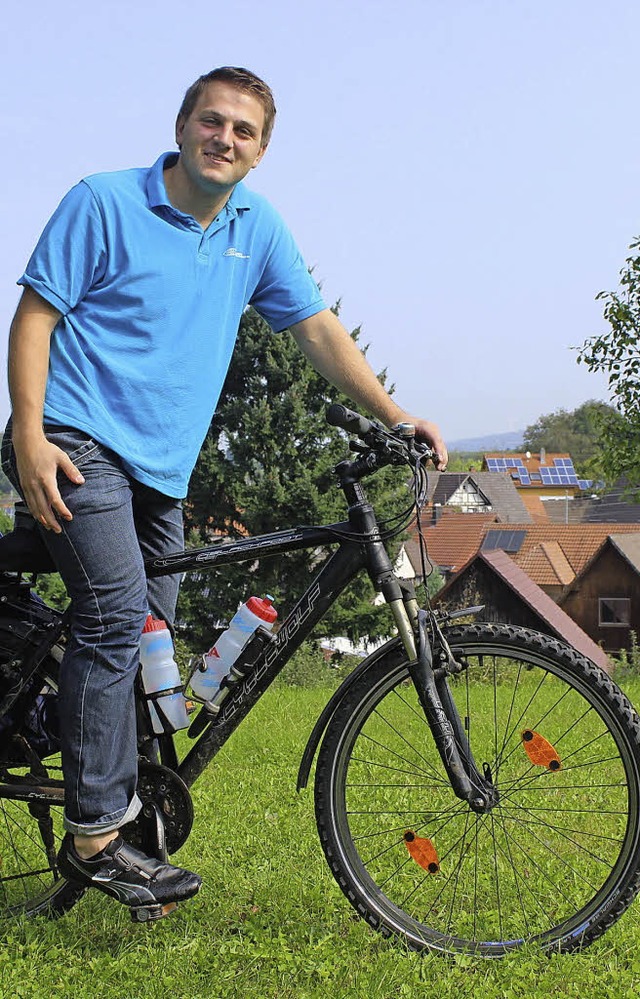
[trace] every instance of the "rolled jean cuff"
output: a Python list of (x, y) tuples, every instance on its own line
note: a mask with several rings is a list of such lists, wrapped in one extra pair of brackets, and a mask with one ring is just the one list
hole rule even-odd
[(131, 822), (136, 818), (142, 807), (142, 802), (138, 796), (135, 794), (126, 811), (119, 811), (93, 824), (73, 823), (65, 814), (63, 818), (63, 827), (73, 835), (84, 836), (98, 835), (114, 831)]

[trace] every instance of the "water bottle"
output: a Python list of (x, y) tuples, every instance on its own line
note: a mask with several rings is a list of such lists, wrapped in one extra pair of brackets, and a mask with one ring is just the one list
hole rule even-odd
[(140, 648), (140, 659), (142, 671), (142, 683), (146, 695), (154, 733), (158, 734), (171, 733), (188, 726), (189, 720), (179, 670), (174, 658), (174, 651), (171, 635), (164, 621), (156, 619), (149, 614), (146, 620), (141, 637)]
[(234, 667), (240, 654), (259, 627), (271, 631), (277, 618), (277, 611), (273, 606), (271, 597), (259, 598), (252, 595), (237, 611), (226, 630), (222, 633), (215, 644), (203, 657), (202, 663), (190, 679), (191, 689), (197, 698), (209, 706), (216, 696), (224, 679), (235, 680), (240, 679), (244, 674)]

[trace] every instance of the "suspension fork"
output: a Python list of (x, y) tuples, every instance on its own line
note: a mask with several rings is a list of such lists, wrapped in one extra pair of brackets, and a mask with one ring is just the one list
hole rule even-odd
[[(473, 812), (484, 813), (489, 811), (498, 803), (498, 796), (489, 774), (481, 774), (475, 762), (461, 718), (451, 694), (447, 680), (447, 666), (454, 661), (446, 641), (433, 617), (423, 610), (419, 610), (417, 615), (418, 621), (418, 644), (417, 655), (409, 664), (409, 671), (455, 796), (467, 801)], [(434, 668), (432, 646), (430, 641), (428, 624), (432, 624), (435, 630), (436, 645), (442, 662)]]
[(454, 793), (476, 812), (489, 812), (497, 802), (498, 798), (489, 774), (481, 775), (474, 760), (464, 728), (446, 681), (447, 671), (444, 664), (434, 671), (432, 650), (426, 622), (431, 623), (437, 636), (438, 652), (443, 652), (447, 667), (455, 662), (447, 644), (433, 616), (418, 608), (413, 587), (400, 584), (394, 572), (387, 552), (379, 536), (377, 522), (372, 508), (367, 502), (358, 480), (357, 463), (342, 462), (336, 470), (349, 505), (349, 520), (355, 531), (368, 534), (367, 557), (369, 575), (376, 589), (381, 591), (393, 614), (399, 634), (409, 658), (409, 671)]
[[(448, 671), (456, 665), (448, 645), (434, 617), (419, 609), (412, 584), (400, 583), (388, 564), (389, 571), (374, 579), (389, 605), (409, 659), (409, 671), (437, 748), (455, 794), (467, 802), (474, 812), (489, 812), (498, 802), (498, 796), (486, 766), (484, 775), (480, 773), (474, 759), (464, 727), (447, 682)], [(429, 635), (429, 623), (433, 628), (439, 662), (434, 669), (432, 647)]]

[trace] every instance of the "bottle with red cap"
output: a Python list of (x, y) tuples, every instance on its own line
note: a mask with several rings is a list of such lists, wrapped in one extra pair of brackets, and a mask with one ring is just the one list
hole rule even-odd
[(179, 670), (174, 658), (174, 651), (172, 638), (165, 622), (148, 614), (141, 637), (140, 648), (140, 658), (143, 688), (146, 693), (154, 734), (171, 733), (188, 726), (189, 719)]
[(267, 595), (263, 598), (252, 596), (240, 607), (230, 622), (228, 627), (220, 636), (215, 644), (203, 657), (202, 664), (191, 677), (190, 686), (195, 696), (209, 706), (216, 696), (224, 679), (232, 682), (241, 678), (245, 675), (236, 665), (238, 658), (258, 629), (271, 631), (277, 619), (277, 612), (273, 605), (273, 598)]

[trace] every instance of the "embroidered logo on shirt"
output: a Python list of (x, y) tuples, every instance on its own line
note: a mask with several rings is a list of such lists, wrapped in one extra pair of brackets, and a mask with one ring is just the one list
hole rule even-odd
[(242, 253), (241, 251), (233, 247), (226, 250), (223, 254), (224, 256), (240, 258), (241, 259), (249, 259), (251, 255)]

